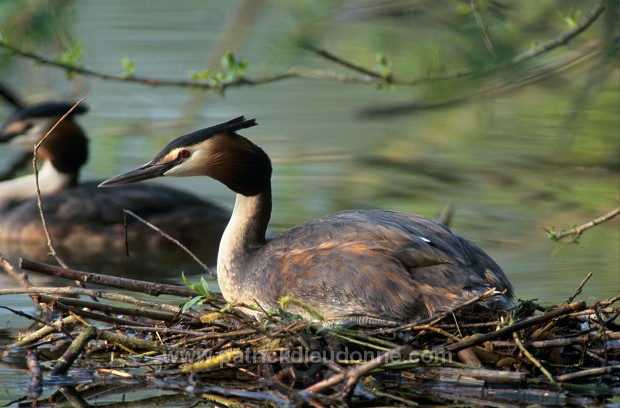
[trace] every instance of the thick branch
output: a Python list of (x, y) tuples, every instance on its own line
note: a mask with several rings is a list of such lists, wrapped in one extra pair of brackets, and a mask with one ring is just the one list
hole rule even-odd
[(141, 292), (154, 296), (158, 296), (162, 294), (167, 294), (181, 296), (196, 296), (197, 293), (186, 287), (175, 285), (157, 283), (111, 276), (62, 268), (26, 259), (20, 259), (20, 268), (32, 271), (79, 281), (97, 284)]
[[(173, 313), (178, 313), (180, 307), (163, 303), (155, 302), (127, 295), (99, 290), (71, 287), (37, 287), (31, 286), (26, 288), (4, 289), (0, 289), (0, 296), (4, 295), (19, 294), (26, 294), (34, 296), (50, 295), (73, 296), (81, 295), (93, 297), (131, 304), (140, 307), (146, 307), (154, 309), (167, 311)], [(194, 317), (200, 317), (200, 315), (188, 309), (184, 314)]]

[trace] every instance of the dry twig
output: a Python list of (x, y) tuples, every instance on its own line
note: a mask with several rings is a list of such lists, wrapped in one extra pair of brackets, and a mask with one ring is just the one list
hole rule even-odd
[[(146, 225), (150, 228), (157, 232), (162, 236), (172, 242), (179, 247), (188, 254), (208, 273), (214, 276), (216, 276), (205, 263), (201, 261), (198, 257), (179, 241), (173, 237), (166, 233), (156, 226), (144, 219), (139, 216), (130, 210), (124, 209), (123, 212), (125, 215), (129, 215)], [(125, 237), (127, 250), (128, 250), (127, 236)], [(124, 228), (127, 228), (126, 224)]]
[(66, 113), (60, 118), (57, 122), (34, 147), (33, 167), (34, 171), (36, 192), (37, 201), (42, 223), (47, 240), (47, 243), (51, 254), (62, 267), (67, 268), (69, 267), (59, 255), (56, 250), (45, 218), (43, 204), (41, 197), (41, 192), (39, 182), (39, 174), (37, 162), (38, 162), (38, 151), (40, 147), (61, 122), (72, 113), (75, 108), (87, 98), (91, 94), (88, 94), (81, 99)]

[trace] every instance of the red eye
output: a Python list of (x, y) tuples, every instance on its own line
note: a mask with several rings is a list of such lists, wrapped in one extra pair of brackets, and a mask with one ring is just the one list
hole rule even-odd
[(191, 153), (190, 151), (186, 149), (183, 149), (179, 151), (178, 157), (182, 159), (186, 159), (186, 158), (190, 157)]

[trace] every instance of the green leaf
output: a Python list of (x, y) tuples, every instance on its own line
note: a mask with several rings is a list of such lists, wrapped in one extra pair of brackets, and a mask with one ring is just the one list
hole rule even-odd
[(456, 11), (458, 15), (463, 16), (469, 16), (472, 12), (472, 7), (468, 5), (462, 5), (458, 7)]
[(571, 14), (569, 14), (565, 16), (560, 14), (560, 16), (567, 26), (570, 29), (574, 28), (579, 22), (582, 16), (582, 14), (580, 10), (572, 9), (570, 13)]
[(77, 62), (82, 54), (83, 47), (81, 43), (76, 43), (76, 45), (70, 50), (63, 52), (63, 53), (58, 60), (61, 63), (68, 65), (78, 65)]
[(205, 81), (210, 79), (212, 75), (211, 71), (207, 69), (201, 72), (193, 71), (193, 70), (188, 73), (189, 76), (192, 80), (197, 81)]
[(184, 274), (184, 272), (182, 272), (182, 279), (184, 283), (188, 288), (193, 289), (192, 286), (192, 285), (189, 281)]
[(210, 290), (208, 281), (201, 276), (199, 283), (194, 284), (189, 281), (182, 271), (182, 279), (185, 285), (190, 289), (200, 294), (200, 297), (211, 300), (215, 298), (215, 296)]
[(181, 311), (183, 313), (190, 309), (193, 305), (198, 304), (198, 306), (201, 306), (204, 301), (204, 297), (202, 296), (196, 296), (184, 304)]
[(376, 55), (377, 66), (373, 69), (385, 80), (383, 82), (376, 84), (376, 89), (385, 89), (383, 88), (390, 90), (394, 88), (390, 82), (392, 74), (391, 70), (388, 65), (387, 58), (382, 54), (380, 53)]
[(547, 233), (547, 234), (550, 239), (554, 241), (559, 241), (558, 235), (557, 230), (556, 232), (553, 226), (551, 229), (548, 229), (544, 227), (541, 228)]
[(123, 74), (121, 74), (125, 77), (129, 77), (134, 75), (135, 71), (135, 63), (128, 58), (128, 57), (124, 56), (121, 60), (121, 63), (123, 67)]
[(387, 58), (382, 54), (377, 54), (376, 56), (376, 60), (378, 65), (375, 68), (381, 75), (384, 78), (390, 77), (391, 73), (389, 66), (388, 68)]
[(233, 53), (228, 52), (223, 56), (221, 60), (221, 65), (228, 71), (223, 73), (218, 73), (221, 80), (224, 81), (231, 81), (243, 77), (244, 74), (249, 64), (247, 61), (236, 59)]
[(227, 52), (222, 58), (220, 62), (222, 66), (226, 69), (231, 70), (234, 63), (235, 58), (233, 53)]

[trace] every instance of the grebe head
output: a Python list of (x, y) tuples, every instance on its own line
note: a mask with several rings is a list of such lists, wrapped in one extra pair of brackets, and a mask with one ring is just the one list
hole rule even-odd
[(237, 193), (247, 196), (252, 196), (260, 193), (270, 188), (271, 168), (269, 159), (263, 150), (247, 139), (235, 133), (237, 130), (255, 126), (257, 122), (253, 119), (247, 120), (243, 117), (239, 117), (228, 122), (197, 131), (180, 137), (169, 143), (164, 149), (145, 165), (112, 178), (101, 183), (99, 187), (107, 187), (125, 185), (162, 176), (195, 176), (199, 175), (208, 176), (221, 182)]
[[(7, 119), (0, 129), (0, 142), (4, 143), (8, 142), (14, 145), (30, 149), (36, 143), (46, 134), (55, 123), (59, 119), (73, 107), (73, 104), (62, 102), (45, 102), (16, 109)], [(70, 121), (74, 115), (86, 113), (88, 109), (87, 105), (82, 104), (77, 106), (65, 120)]]
[[(33, 149), (34, 145), (39, 142), (61, 117), (71, 109), (73, 104), (62, 102), (45, 102), (23, 108), (17, 109), (6, 121), (0, 129), (0, 143), (8, 143), (13, 146), (26, 150)], [(38, 154), (42, 160), (49, 160), (55, 169), (60, 172), (74, 175), (76, 180), (81, 166), (88, 160), (88, 141), (83, 131), (77, 123), (73, 120), (73, 116), (87, 112), (88, 108), (84, 105), (80, 105), (73, 110), (72, 114), (65, 118), (48, 137), (40, 147)]]

